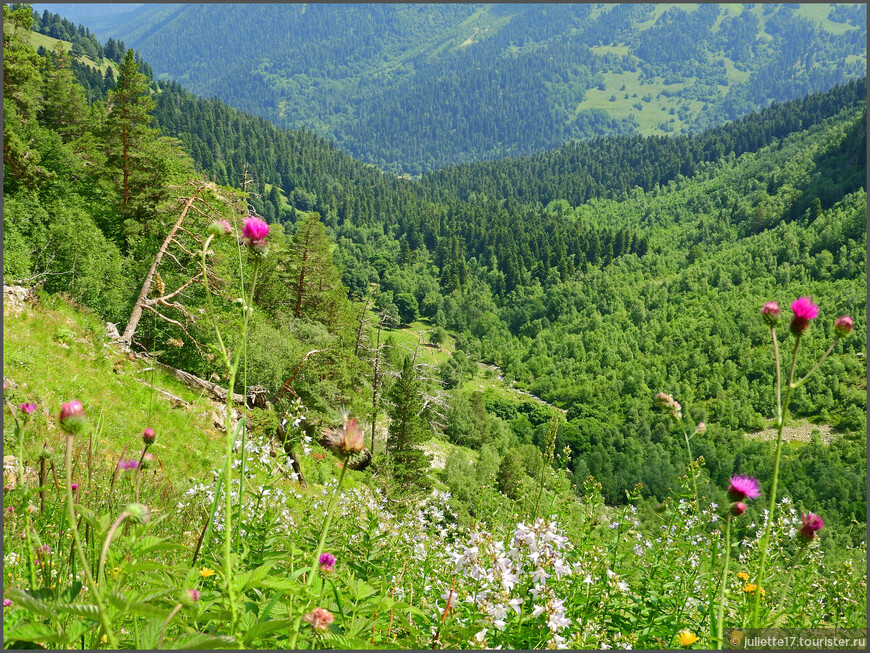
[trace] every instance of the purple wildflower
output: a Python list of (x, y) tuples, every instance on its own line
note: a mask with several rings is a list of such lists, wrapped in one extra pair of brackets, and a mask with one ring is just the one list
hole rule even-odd
[(320, 570), (324, 572), (333, 572), (336, 561), (335, 556), (330, 553), (322, 553), (319, 559)]
[(758, 482), (755, 478), (740, 476), (735, 476), (731, 478), (731, 483), (728, 489), (728, 494), (733, 501), (742, 501), (746, 499), (754, 499), (760, 496), (760, 491)]
[(810, 327), (810, 321), (818, 316), (818, 306), (813, 304), (810, 297), (801, 297), (791, 304), (791, 308), (793, 313), (793, 317), (789, 328), (794, 336), (799, 337)]

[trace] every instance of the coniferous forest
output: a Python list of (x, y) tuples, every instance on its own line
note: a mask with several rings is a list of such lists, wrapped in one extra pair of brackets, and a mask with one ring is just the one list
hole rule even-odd
[[(649, 5), (535, 7), (446, 5), (378, 9), (392, 33), (359, 24), (368, 48), (308, 38), (305, 47), (281, 46), (325, 78), (365, 74), (375, 56), (397, 57), (417, 43), (420, 61), (357, 107), (370, 123), (304, 124), (303, 84), (280, 86), (280, 70), (258, 76), (283, 88), (285, 122), (261, 110), (260, 97), (203, 98), (205, 79), (241, 90), (241, 67), (226, 64), (217, 77), (180, 48), (171, 55), (191, 66), (176, 82), (160, 77), (179, 32), (207, 19), (206, 6), (165, 6), (151, 37), (107, 38), (50, 11), (8, 4), (4, 8), (4, 646), (55, 648), (722, 648), (734, 629), (773, 627), (866, 633), (866, 77), (852, 78), (835, 62), (867, 14), (838, 4), (824, 20), (847, 27), (826, 44), (800, 5), (770, 5), (733, 15), (707, 4), (692, 12)], [(646, 134), (601, 114), (573, 132), (540, 116), (540, 58), (589, 74), (578, 86), (592, 89), (604, 66), (629, 66), (628, 55), (601, 54), (616, 33), (641, 58), (640, 75), (687, 77), (693, 49), (726, 48), (751, 74), (682, 133)], [(411, 139), (459, 116), (427, 92), (457, 101), (445, 88), (488, 89), (492, 84), (528, 101), (523, 108), (499, 103), (520, 142), (471, 120), (453, 141), (422, 146)], [(455, 25), (485, 26), (492, 34), (459, 51), (427, 55)], [(322, 26), (327, 5), (310, 5), (299, 25)], [(351, 104), (349, 90), (337, 83), (320, 97)], [(506, 47), (517, 50), (509, 66), (486, 68)], [(134, 44), (165, 50), (150, 63)], [(772, 41), (757, 45), (758, 12)], [(353, 7), (336, 34), (367, 13)], [(269, 11), (301, 12), (301, 6), (270, 5)]]

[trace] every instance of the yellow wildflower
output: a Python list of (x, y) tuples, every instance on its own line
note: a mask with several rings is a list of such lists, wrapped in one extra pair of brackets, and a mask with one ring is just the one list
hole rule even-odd
[(101, 639), (102, 643), (107, 643), (108, 641), (107, 635), (105, 634), (104, 634)]
[(200, 572), (201, 577), (206, 578), (215, 575), (216, 573), (215, 571), (206, 567), (204, 567), (200, 570), (199, 574)]
[(698, 636), (691, 632), (686, 630), (679, 632), (678, 637), (679, 642), (682, 646), (689, 647), (698, 640)]
[(743, 589), (744, 592), (750, 594), (755, 592), (757, 588), (758, 587), (754, 584), (748, 583)]
[(745, 572), (740, 572), (737, 574), (737, 578), (744, 581), (748, 581), (749, 579), (749, 575)]

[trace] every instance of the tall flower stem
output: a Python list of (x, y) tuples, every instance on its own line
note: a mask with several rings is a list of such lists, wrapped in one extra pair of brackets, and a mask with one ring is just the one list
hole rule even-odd
[(698, 513), (700, 509), (700, 500), (697, 488), (695, 469), (695, 460), (691, 449), (689, 436), (685, 428), (681, 422), (681, 427), (687, 447), (689, 458), (689, 472), (691, 476), (694, 498), (695, 512)]
[[(335, 507), (342, 490), (344, 480), (347, 469), (347, 460), (344, 459), (336, 490), (330, 500), (317, 548), (313, 557), (312, 564), (312, 570), (306, 582), (306, 587), (310, 588), (313, 584), (319, 568), (319, 560), (320, 556), (323, 552), (326, 538), (332, 521)], [(294, 649), (304, 612), (304, 608), (297, 617), (291, 632), (288, 644), (288, 649)]]
[(717, 650), (722, 650), (724, 646), (724, 640), (723, 636), (724, 630), (724, 617), (725, 589), (727, 584), (730, 555), (731, 542), (730, 537), (731, 513), (729, 510), (726, 519), (726, 532), (725, 555), (725, 561), (720, 585), (719, 598), (719, 602), (717, 614), (717, 619), (716, 642)]
[(782, 448), (782, 437), (786, 413), (793, 388), (793, 381), (797, 357), (801, 340), (799, 335), (796, 340), (787, 382), (784, 400), (780, 403), (780, 387), (779, 383), (780, 373), (780, 360), (777, 340), (775, 330), (771, 328), (776, 356), (777, 376), (778, 381), (777, 386), (777, 437), (775, 449), (774, 467), (765, 528), (760, 545), (761, 551), (761, 556), (755, 582), (758, 589), (754, 594), (753, 599), (750, 624), (753, 628), (757, 627), (762, 588), (768, 551), (770, 534), (772, 528), (773, 516), (776, 504), (776, 496)]
[(125, 510), (116, 520), (111, 527), (105, 539), (99, 562), (97, 578), (103, 583), (105, 579), (105, 565), (112, 538), (119, 527), (124, 520), (132, 514)]
[(72, 484), (72, 454), (74, 435), (68, 434), (66, 440), (65, 465), (67, 500), (68, 514), (70, 521), (70, 527), (73, 533), (75, 546), (85, 574), (88, 586), (92, 591), (97, 605), (101, 622), (111, 648), (115, 650), (119, 648), (117, 639), (113, 631), (112, 627), (100, 589), (94, 580), (82, 545), (76, 521)]
[(233, 394), (238, 368), (253, 305), (253, 301), (260, 261), (255, 256), (253, 266), (253, 277), (249, 292), (248, 300), (244, 307), (244, 316), (240, 342), (236, 349), (235, 358), (231, 357), (225, 345), (215, 319), (211, 294), (208, 284), (208, 279), (206, 258), (209, 247), (214, 236), (210, 234), (203, 245), (201, 260), (203, 271), (203, 281), (213, 325), (220, 350), (229, 372), (229, 378), (226, 403), (226, 464), (224, 469), (225, 501), (224, 534), (224, 580), (231, 612), (230, 634), (234, 636), (238, 619), (235, 591), (233, 584), (232, 535), (232, 500), (231, 491), (233, 450), (235, 441), (233, 430), (231, 429), (233, 404)]
[(17, 485), (20, 490), (22, 495), (20, 506), (25, 522), (25, 538), (28, 551), (27, 566), (30, 583), (32, 588), (36, 589), (36, 573), (34, 565), (34, 551), (32, 542), (30, 513), (29, 510), (29, 500), (30, 492), (25, 483), (25, 469), (23, 460), (24, 452), (24, 439), (26, 430), (23, 424), (18, 420), (18, 416), (13, 412), (15, 416), (15, 431), (18, 438), (18, 474)]

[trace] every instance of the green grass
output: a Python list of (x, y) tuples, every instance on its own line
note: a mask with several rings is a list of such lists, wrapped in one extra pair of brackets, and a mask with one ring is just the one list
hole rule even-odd
[[(38, 49), (40, 45), (45, 47), (49, 51), (53, 51), (56, 44), (60, 43), (63, 45), (65, 52), (69, 52), (72, 46), (71, 42), (56, 39), (36, 32), (31, 31), (28, 35), (28, 40), (34, 49)], [(84, 55), (75, 58), (80, 62), (97, 69), (104, 75), (106, 70), (110, 67), (117, 78), (118, 68), (115, 63), (105, 59), (102, 65)]]
[[(660, 94), (665, 90), (675, 92), (694, 82), (694, 77), (679, 83), (666, 85), (661, 78), (640, 82), (640, 71), (617, 73), (604, 73), (605, 91), (596, 87), (588, 90), (584, 101), (578, 104), (575, 111), (575, 119), (581, 110), (600, 109), (607, 111), (614, 119), (621, 119), (633, 116), (639, 124), (640, 133), (660, 135), (666, 133), (659, 128), (659, 124), (675, 119), (671, 125), (677, 134), (686, 125), (676, 114), (680, 106), (687, 103), (685, 99), (678, 97), (665, 97)], [(704, 104), (700, 101), (688, 101), (690, 108), (689, 124)], [(646, 95), (652, 95), (652, 100), (646, 103), (641, 99)], [(635, 102), (642, 105), (641, 111), (634, 107)], [(668, 113), (672, 107), (675, 111), (674, 116)], [(610, 96), (616, 96), (616, 101), (610, 102)], [(624, 84), (626, 90), (620, 90)]]
[(857, 28), (846, 23), (839, 23), (828, 20), (828, 16), (832, 8), (832, 4), (815, 4), (801, 3), (799, 7), (795, 12), (795, 15), (808, 19), (824, 30), (834, 35), (838, 35)]
[[(99, 440), (94, 442), (96, 461), (113, 467), (125, 446), (129, 444), (128, 457), (141, 451), (141, 431), (150, 426), (158, 435), (150, 450), (173, 478), (205, 477), (224, 451), (224, 439), (211, 423), (211, 414), (215, 407), (209, 399), (186, 387), (166, 372), (157, 369), (147, 360), (132, 360), (106, 341), (101, 320), (55, 297), (43, 297), (44, 305), (27, 311), (20, 316), (5, 316), (3, 337), (4, 353), (4, 378), (11, 379), (19, 386), (12, 400), (16, 405), (29, 400), (38, 406), (27, 444), (27, 452), (32, 453), (46, 441), (58, 451), (63, 449), (63, 437), (55, 425), (61, 403), (75, 399), (82, 402), (93, 426), (102, 418), (103, 426)], [(138, 379), (189, 402), (187, 407), (172, 408), (167, 397)], [(10, 447), (13, 424), (7, 408), (4, 423), (4, 441)]]

